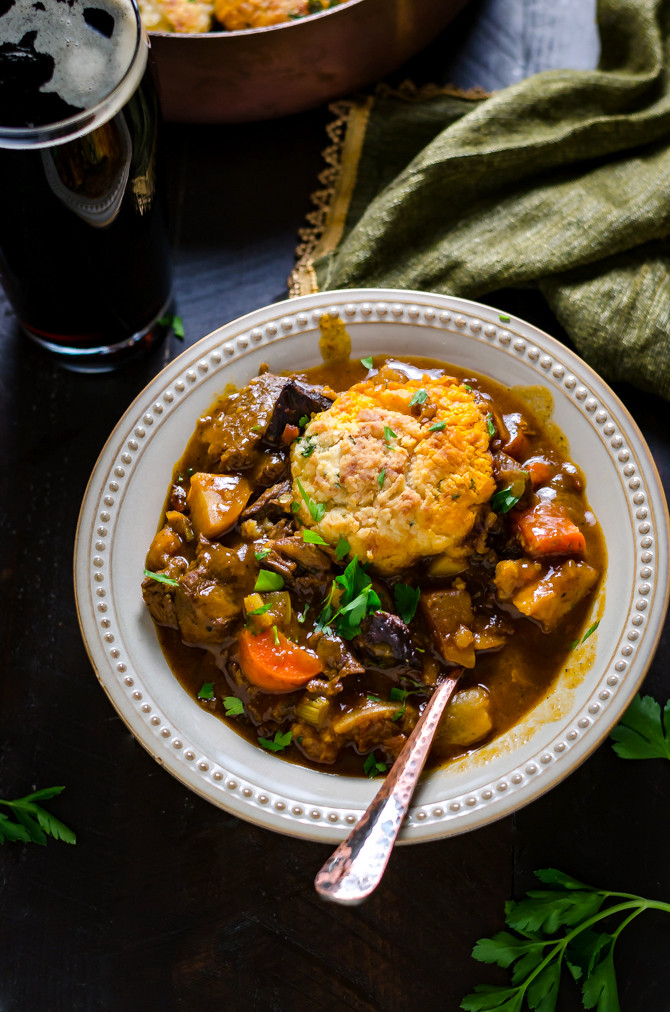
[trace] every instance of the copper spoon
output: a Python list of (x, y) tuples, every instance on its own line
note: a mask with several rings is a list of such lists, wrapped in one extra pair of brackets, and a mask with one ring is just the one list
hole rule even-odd
[(369, 896), (380, 882), (423, 767), (441, 716), (458, 683), (463, 670), (457, 670), (454, 674), (440, 681), (379, 791), (351, 833), (336, 849), (315, 877), (315, 889), (323, 898), (346, 905), (357, 905)]

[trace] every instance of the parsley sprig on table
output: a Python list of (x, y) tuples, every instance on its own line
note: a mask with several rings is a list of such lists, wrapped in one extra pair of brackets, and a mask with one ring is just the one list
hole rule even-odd
[[(479, 939), (473, 951), (473, 957), (481, 962), (510, 968), (511, 986), (480, 984), (459, 1006), (468, 1012), (522, 1012), (523, 1007), (540, 1012), (553, 1012), (556, 1006), (563, 964), (581, 987), (583, 1008), (603, 1012), (619, 1012), (617, 985), (613, 958), (616, 941), (623, 930), (643, 911), (653, 909), (670, 913), (670, 903), (645, 899), (637, 895), (603, 890), (587, 885), (555, 869), (544, 869), (534, 873), (549, 888), (529, 891), (520, 902), (509, 901), (505, 906), (506, 923), (512, 931), (502, 931), (490, 938)], [(618, 918), (617, 926), (609, 933), (597, 927), (602, 920)]]
[(670, 699), (666, 702), (662, 714), (660, 705), (652, 696), (641, 696), (638, 693), (619, 723), (610, 734), (614, 742), (613, 749), (621, 758), (630, 759), (670, 758)]
[(6, 841), (31, 842), (44, 846), (48, 836), (69, 844), (76, 844), (76, 834), (62, 822), (50, 813), (38, 802), (47, 800), (59, 794), (65, 789), (62, 785), (39, 790), (23, 797), (12, 801), (0, 799), (0, 805), (9, 809), (9, 814), (0, 810), (0, 845)]

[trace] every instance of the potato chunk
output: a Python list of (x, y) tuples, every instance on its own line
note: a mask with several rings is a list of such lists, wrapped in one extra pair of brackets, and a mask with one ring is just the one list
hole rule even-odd
[(218, 538), (235, 524), (251, 495), (251, 487), (244, 477), (233, 475), (221, 475), (198, 472), (191, 477), (190, 488), (187, 497), (187, 505), (190, 511), (191, 522), (196, 532), (211, 540)]
[[(539, 568), (534, 577), (524, 579), (531, 575), (533, 569), (522, 562), (507, 561), (499, 563), (496, 569), (495, 582), (501, 600), (510, 600), (521, 613), (539, 623), (546, 633), (555, 629), (566, 614), (592, 589), (598, 578), (598, 571), (585, 562), (570, 559), (558, 564), (553, 564)], [(517, 570), (518, 580), (516, 587), (514, 581), (515, 566)]]
[(489, 695), (482, 686), (457, 691), (447, 708), (436, 731), (435, 744), (437, 751), (446, 746), (460, 746), (467, 747), (481, 740), (491, 732), (493, 724), (489, 709)]

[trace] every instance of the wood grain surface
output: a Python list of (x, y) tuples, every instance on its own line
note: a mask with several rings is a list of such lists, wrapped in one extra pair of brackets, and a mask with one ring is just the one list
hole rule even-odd
[[(623, 762), (606, 742), (564, 783), (519, 813), (462, 837), (395, 850), (380, 890), (361, 908), (325, 905), (314, 893), (312, 879), (332, 848), (283, 837), (236, 820), (190, 793), (151, 759), (129, 734), (97, 683), (79, 636), (72, 585), (72, 555), (78, 511), (90, 471), (110, 430), (141, 387), (183, 346), (173, 339), (159, 353), (116, 374), (93, 378), (64, 372), (24, 340), (4, 299), (0, 304), (0, 795), (9, 799), (53, 783), (67, 786), (50, 808), (79, 834), (75, 848), (51, 841), (46, 848), (13, 844), (0, 849), (0, 1012), (277, 1010), (348, 1009), (370, 1012), (453, 1011), (477, 982), (505, 982), (505, 973), (471, 960), (474, 941), (502, 929), (504, 902), (531, 887), (533, 869), (554, 866), (596, 885), (670, 900), (670, 864), (668, 860), (670, 765), (664, 761)], [(320, 169), (328, 111), (321, 109), (282, 121), (234, 127), (169, 127), (167, 136), (178, 311), (184, 320), (187, 345), (240, 314), (285, 297), (293, 252)], [(497, 88), (547, 66), (589, 66), (598, 58), (593, 6), (585, 0), (487, 0), (471, 5), (451, 28), (398, 75), (450, 80), (465, 87)], [(623, 1012), (667, 1012), (670, 1008), (670, 918), (645, 913), (618, 942), (616, 959)], [(670, 489), (670, 433), (667, 403), (625, 387), (618, 390), (651, 445), (666, 487)], [(494, 303), (561, 335), (537, 296), (505, 292)], [(644, 689), (663, 702), (670, 696), (668, 625)], [(566, 980), (558, 1006), (562, 1011), (581, 1008), (576, 989)]]

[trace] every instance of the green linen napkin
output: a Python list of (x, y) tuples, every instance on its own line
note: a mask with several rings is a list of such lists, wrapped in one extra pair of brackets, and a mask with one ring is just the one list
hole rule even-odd
[(378, 88), (375, 94), (335, 105), (327, 170), (291, 282), (292, 293), (365, 286), (431, 290), (485, 301), (486, 294), (507, 288), (538, 287), (579, 353), (608, 380), (625, 380), (670, 399), (670, 0), (599, 0), (598, 13), (602, 55), (597, 71), (545, 71), (491, 96), (463, 95), (449, 89)]

